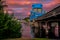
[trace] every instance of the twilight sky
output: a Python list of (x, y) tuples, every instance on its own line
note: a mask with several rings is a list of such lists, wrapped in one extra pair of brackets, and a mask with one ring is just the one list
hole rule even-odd
[(29, 15), (30, 14), (31, 6), (33, 3), (42, 3), (43, 4), (43, 8), (46, 12), (51, 10), (55, 7), (59, 5), (60, 5), (60, 0), (6, 0), (6, 2), (8, 5), (8, 9), (13, 10), (15, 12), (13, 13), (20, 14), (20, 16), (25, 17)]

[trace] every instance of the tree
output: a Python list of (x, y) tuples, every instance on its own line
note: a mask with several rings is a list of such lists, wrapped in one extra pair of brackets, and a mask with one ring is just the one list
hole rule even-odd
[(29, 17), (27, 17), (22, 20), (25, 20), (27, 22), (29, 22)]
[(20, 22), (19, 22), (16, 20), (12, 20), (12, 17), (7, 14), (0, 13), (1, 14), (0, 17), (0, 38), (4, 38), (2, 37), (6, 38), (10, 38), (21, 37), (21, 31), (20, 33), (21, 26)]
[[(21, 37), (21, 32), (20, 31), (21, 30), (21, 23), (16, 20), (14, 20), (11, 15), (11, 16), (8, 13), (4, 14), (4, 12), (3, 12), (3, 7), (1, 7), (2, 5), (0, 4), (0, 40), (1, 38), (16, 38), (16, 37), (19, 37), (20, 38)], [(13, 20), (12, 19), (13, 19)]]

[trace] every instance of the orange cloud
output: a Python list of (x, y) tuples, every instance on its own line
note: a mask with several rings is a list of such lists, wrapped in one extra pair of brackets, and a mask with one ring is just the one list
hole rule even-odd
[(28, 12), (27, 14), (29, 17), (30, 13), (30, 12)]
[(60, 4), (60, 0), (55, 0), (51, 2), (47, 4), (48, 3), (43, 3), (43, 6), (46, 11), (49, 11), (54, 8), (58, 5)]
[(9, 5), (19, 4), (22, 5), (26, 5), (34, 3), (38, 3), (35, 1), (33, 2), (32, 0), (32, 2), (27, 0), (23, 1), (17, 1), (11, 0), (9, 1), (7, 0), (6, 4), (7, 3)]
[[(60, 0), (54, 0), (50, 2), (44, 1), (43, 3), (41, 0), (6, 0), (9, 7), (11, 6), (11, 7), (13, 6), (13, 7), (17, 7), (18, 8), (17, 6), (19, 6), (19, 8), (22, 8), (22, 9), (19, 9), (18, 10), (16, 8), (14, 8), (14, 11), (18, 13), (22, 13), (26, 15), (27, 14), (27, 15), (30, 15), (30, 11), (32, 8), (31, 8), (32, 3), (42, 3), (43, 4), (43, 6), (46, 11), (49, 11), (50, 9), (54, 8), (55, 6), (60, 3)], [(13, 8), (11, 8), (13, 10)], [(11, 6), (11, 5), (13, 5)], [(16, 5), (18, 5), (16, 6)], [(9, 5), (10, 5), (10, 6)], [(19, 6), (20, 5), (20, 6)], [(28, 7), (27, 7), (28, 6)]]
[(22, 4), (20, 5), (29, 4), (31, 3), (28, 1), (9, 1), (6, 3), (11, 4)]

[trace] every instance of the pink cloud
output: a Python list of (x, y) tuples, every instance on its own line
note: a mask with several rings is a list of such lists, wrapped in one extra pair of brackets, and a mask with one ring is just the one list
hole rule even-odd
[(43, 4), (44, 9), (47, 11), (48, 11), (54, 8), (58, 5), (60, 4), (60, 0), (55, 0), (51, 2), (47, 4), (48, 3)]
[[(13, 10), (15, 11), (13, 12), (21, 13), (26, 15), (30, 15), (31, 5), (34, 3), (42, 3), (43, 4), (43, 8), (45, 11), (49, 11), (54, 8), (54, 7), (60, 3), (60, 0), (45, 0), (47, 1), (41, 0), (6, 0), (7, 5), (8, 3), (8, 8), (12, 9)], [(20, 8), (21, 8), (21, 9), (20, 10)]]

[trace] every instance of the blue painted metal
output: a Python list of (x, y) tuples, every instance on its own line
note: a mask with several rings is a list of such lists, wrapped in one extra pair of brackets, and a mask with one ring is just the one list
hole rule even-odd
[(30, 21), (32, 21), (32, 20), (37, 18), (45, 14), (45, 11), (43, 10), (39, 13), (40, 12), (36, 12), (32, 9), (37, 8), (43, 9), (41, 8), (43, 7), (42, 4), (33, 4), (32, 7), (30, 18)]
[(32, 4), (32, 8), (34, 9), (35, 8), (42, 8), (43, 5), (41, 4)]

